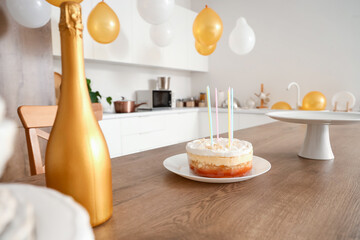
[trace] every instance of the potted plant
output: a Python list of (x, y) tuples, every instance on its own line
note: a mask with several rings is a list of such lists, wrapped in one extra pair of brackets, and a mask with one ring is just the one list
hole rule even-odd
[[(90, 97), (92, 103), (99, 104), (99, 106), (101, 106), (100, 99), (102, 99), (102, 97), (98, 90), (94, 92), (91, 87), (91, 80), (88, 78), (86, 78), (87, 84), (88, 89)], [(112, 102), (112, 97), (108, 96), (106, 99), (107, 103), (111, 106)]]

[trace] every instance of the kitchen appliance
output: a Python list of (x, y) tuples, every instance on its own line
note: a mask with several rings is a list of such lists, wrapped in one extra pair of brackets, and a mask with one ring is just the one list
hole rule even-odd
[(141, 105), (146, 104), (145, 102), (139, 104), (135, 104), (135, 101), (129, 100), (125, 100), (124, 96), (123, 98), (122, 96), (122, 100), (116, 101), (114, 101), (115, 111), (117, 113), (126, 113), (135, 112), (135, 109)]
[(167, 109), (172, 107), (172, 91), (170, 90), (141, 90), (136, 92), (136, 100), (137, 102), (146, 103), (142, 106), (138, 108), (140, 109), (146, 110)]
[(170, 77), (164, 76), (160, 77), (158, 77), (158, 81), (157, 86), (159, 90), (169, 90), (170, 86)]

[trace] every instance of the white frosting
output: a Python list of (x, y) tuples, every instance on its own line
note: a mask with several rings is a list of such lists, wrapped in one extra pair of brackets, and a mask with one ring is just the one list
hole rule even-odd
[(228, 157), (239, 156), (252, 153), (253, 149), (252, 144), (246, 141), (237, 139), (233, 139), (229, 149), (228, 138), (219, 138), (219, 141), (215, 138), (213, 139), (214, 143), (211, 147), (211, 139), (200, 139), (187, 143), (186, 147), (186, 151), (193, 154), (197, 155), (210, 156), (215, 156)]

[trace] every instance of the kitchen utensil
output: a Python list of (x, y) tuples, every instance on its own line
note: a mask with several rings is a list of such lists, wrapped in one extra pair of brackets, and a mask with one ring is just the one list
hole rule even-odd
[(355, 96), (350, 92), (346, 91), (342, 91), (337, 93), (332, 97), (332, 101), (333, 111), (345, 111), (347, 112), (352, 111), (353, 106), (354, 107), (356, 100)]
[(124, 96), (123, 98), (122, 96), (122, 100), (116, 101), (114, 101), (115, 111), (117, 113), (126, 113), (135, 112), (135, 109), (141, 105), (146, 104), (146, 103), (135, 104), (135, 101), (129, 100), (125, 100)]
[(158, 77), (158, 89), (161, 90), (169, 90), (170, 86), (170, 77), (162, 76), (164, 77)]
[(304, 142), (298, 155), (304, 158), (319, 160), (330, 160), (334, 159), (334, 155), (331, 147), (329, 135), (329, 125), (341, 125), (359, 123), (360, 121), (360, 113), (350, 113), (330, 112), (308, 111), (284, 111), (278, 112), (267, 113), (266, 115), (274, 119), (292, 123), (298, 123), (307, 124), (307, 129), (305, 137)]
[(198, 107), (206, 107), (206, 102), (205, 101), (201, 101), (200, 103), (199, 101)]
[(271, 164), (266, 160), (257, 156), (253, 156), (252, 169), (242, 177), (224, 178), (211, 178), (203, 177), (196, 175), (190, 170), (186, 153), (175, 155), (164, 160), (163, 164), (166, 169), (176, 174), (188, 179), (201, 182), (214, 183), (229, 183), (243, 181), (247, 180), (265, 173), (271, 169)]
[(195, 107), (195, 101), (193, 100), (188, 100), (190, 101), (186, 101), (185, 105), (187, 106), (185, 107)]
[(254, 95), (257, 96), (260, 100), (260, 106), (256, 107), (259, 108), (269, 108), (265, 105), (270, 102), (270, 98), (269, 97), (270, 93), (265, 93), (264, 90), (264, 84), (261, 84), (261, 90), (259, 94), (254, 93), (256, 94)]
[(180, 100), (177, 100), (176, 103), (176, 107), (179, 108), (185, 107), (184, 106), (184, 101)]
[(219, 91), (218, 94), (218, 107), (222, 107), (222, 105), (226, 98), (225, 97), (225, 92), (223, 91)]
[(249, 98), (245, 101), (245, 107), (251, 109), (255, 108), (256, 104), (255, 100), (251, 97)]
[[(241, 106), (240, 101), (236, 98), (234, 98), (234, 109), (240, 108)], [(220, 107), (225, 108), (229, 107), (228, 106), (228, 101), (226, 100), (224, 100), (221, 105)]]
[(200, 95), (199, 101), (200, 100), (201, 101), (205, 101), (206, 99), (206, 93), (201, 92)]

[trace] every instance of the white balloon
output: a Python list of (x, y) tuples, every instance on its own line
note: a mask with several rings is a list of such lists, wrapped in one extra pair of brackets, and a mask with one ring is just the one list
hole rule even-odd
[(137, 0), (137, 8), (140, 15), (143, 19), (149, 23), (154, 25), (158, 25), (166, 22), (171, 16), (173, 12), (175, 5), (175, 0)]
[(6, 5), (8, 10), (10, 14), (15, 20), (15, 21), (24, 26), (30, 28), (38, 28), (43, 26), (50, 20), (51, 14), (51, 5), (44, 0), (6, 0)]
[(231, 33), (229, 39), (229, 45), (231, 50), (235, 53), (240, 55), (244, 55), (249, 53), (250, 52), (251, 52), (255, 45), (256, 37), (255, 39), (255, 34), (253, 30), (247, 23), (246, 19), (242, 17), (240, 17), (237, 21), (237, 23), (235, 27)]
[(159, 25), (152, 25), (150, 28), (150, 37), (153, 42), (160, 47), (164, 47), (170, 45), (173, 39), (173, 31), (171, 26), (169, 22), (167, 22)]

